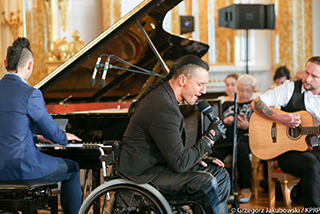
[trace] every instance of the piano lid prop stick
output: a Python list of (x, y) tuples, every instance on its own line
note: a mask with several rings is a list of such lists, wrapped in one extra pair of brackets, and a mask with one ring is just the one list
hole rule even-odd
[(110, 57), (111, 56), (109, 56), (106, 61), (105, 64), (104, 69), (102, 74), (102, 78), (99, 83), (99, 84), (101, 88), (105, 86), (105, 82), (107, 81), (105, 81), (108, 69), (109, 69)]
[(96, 62), (96, 65), (95, 65), (91, 80), (90, 79), (89, 86), (93, 87), (95, 84), (95, 80), (97, 72), (98, 69), (100, 64), (101, 58), (100, 56), (99, 56)]

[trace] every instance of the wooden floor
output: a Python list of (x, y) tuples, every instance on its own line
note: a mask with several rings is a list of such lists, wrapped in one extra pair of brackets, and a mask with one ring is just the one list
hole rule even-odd
[[(258, 197), (256, 200), (253, 194), (249, 202), (250, 203), (240, 203), (239, 206), (239, 212), (237, 213), (270, 213), (271, 209), (269, 207), (269, 195), (261, 188), (260, 188), (258, 193)], [(293, 202), (292, 204), (292, 208), (289, 210), (285, 209), (283, 201), (276, 201), (275, 208), (276, 211), (279, 211), (276, 213), (304, 213), (303, 208), (303, 204)], [(231, 205), (229, 205), (229, 208), (231, 208)]]
[[(256, 200), (253, 194), (249, 202), (250, 203), (240, 203), (239, 205), (238, 212), (235, 212), (234, 209), (229, 213), (270, 213), (269, 202), (268, 194), (261, 188), (259, 188), (258, 197)], [(275, 210), (279, 212), (275, 212), (277, 213), (304, 213), (303, 210), (303, 205), (298, 203), (292, 203), (292, 208), (289, 210), (285, 209), (283, 201), (276, 201), (276, 205)], [(37, 213), (41, 214), (47, 214), (51, 213), (48, 211), (42, 210)], [(59, 214), (62, 214), (61, 206), (59, 204), (59, 210), (60, 210)], [(233, 204), (229, 204), (229, 208), (231, 209)]]

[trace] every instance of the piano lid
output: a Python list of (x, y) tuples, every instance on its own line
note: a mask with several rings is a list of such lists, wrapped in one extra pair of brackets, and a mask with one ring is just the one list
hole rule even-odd
[[(134, 65), (165, 76), (166, 72), (162, 68), (160, 63), (138, 26), (137, 21), (139, 22), (145, 31), (164, 61), (168, 64), (182, 56), (188, 54), (193, 54), (201, 57), (208, 51), (209, 45), (183, 38), (165, 32), (162, 26), (164, 17), (168, 11), (183, 0), (145, 0), (139, 5), (101, 34), (68, 60), (34, 86), (42, 91), (47, 104), (57, 104), (64, 100), (69, 104), (114, 101), (123, 100), (131, 100), (137, 97), (144, 88), (160, 80), (160, 77), (150, 77), (149, 75), (130, 72), (122, 69), (108, 69), (106, 77), (106, 82), (104, 87), (100, 87), (99, 84), (103, 68), (99, 69), (96, 78), (96, 83), (92, 88), (89, 84), (98, 58), (101, 54), (114, 55)], [(134, 69), (132, 67), (111, 59), (110, 63), (111, 65), (128, 69)], [(103, 56), (100, 64), (104, 64), (107, 58)]]

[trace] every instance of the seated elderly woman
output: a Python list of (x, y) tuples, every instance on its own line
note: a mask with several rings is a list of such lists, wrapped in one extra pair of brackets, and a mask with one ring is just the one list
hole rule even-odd
[[(251, 162), (249, 158), (250, 151), (249, 142), (248, 136), (244, 135), (248, 133), (249, 124), (249, 120), (251, 116), (252, 112), (250, 105), (256, 83), (256, 79), (249, 75), (245, 74), (240, 76), (237, 81), (238, 98), (237, 137), (238, 141), (237, 160), (237, 167), (239, 179), (238, 179), (240, 187), (240, 193), (239, 202), (244, 203), (249, 202), (251, 195)], [(226, 156), (233, 153), (233, 142), (234, 136), (233, 132), (234, 126), (234, 101), (227, 101), (222, 104), (223, 117), (223, 121), (227, 128), (226, 137), (228, 138), (217, 141), (212, 149), (213, 151), (212, 157), (216, 157), (221, 160), (224, 160)], [(229, 200), (233, 200), (233, 196), (230, 196)]]

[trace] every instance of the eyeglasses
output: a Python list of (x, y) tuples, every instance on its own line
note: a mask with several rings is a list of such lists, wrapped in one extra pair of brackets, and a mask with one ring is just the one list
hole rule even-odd
[(254, 91), (251, 89), (246, 89), (240, 88), (237, 90), (241, 92), (251, 93)]

